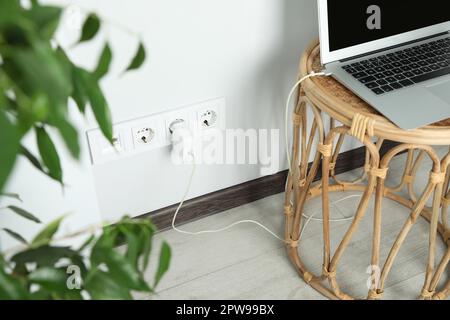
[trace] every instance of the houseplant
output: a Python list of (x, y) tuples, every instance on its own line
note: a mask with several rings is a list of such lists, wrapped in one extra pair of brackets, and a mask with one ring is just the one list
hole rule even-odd
[[(114, 55), (109, 45), (105, 42), (95, 70), (88, 70), (73, 63), (64, 50), (53, 37), (59, 26), (63, 8), (42, 5), (36, 0), (29, 1), (28, 5), (18, 0), (0, 1), (0, 145), (0, 196), (20, 200), (19, 195), (2, 193), (18, 157), (26, 157), (37, 170), (64, 186), (64, 178), (60, 158), (51, 133), (56, 131), (73, 157), (79, 160), (80, 154), (79, 134), (68, 118), (69, 101), (73, 100), (80, 112), (84, 114), (87, 108), (91, 109), (104, 136), (112, 143), (113, 137), (112, 123), (109, 108), (99, 83), (108, 70)], [(148, 265), (155, 228), (149, 220), (138, 220), (125, 217), (117, 223), (103, 227), (100, 232), (90, 235), (84, 244), (76, 248), (57, 245), (54, 239), (64, 216), (47, 225), (29, 243), (16, 230), (2, 229), (23, 245), (10, 253), (0, 254), (0, 299), (131, 299), (133, 291), (151, 292), (169, 267), (170, 257), (170, 247), (164, 241), (160, 250), (160, 257), (154, 280), (150, 286), (143, 278)], [(101, 27), (102, 21), (95, 13), (89, 13), (83, 25), (78, 43), (88, 42), (94, 39)], [(145, 62), (145, 46), (140, 42), (137, 51), (126, 71), (138, 69)], [(15, 205), (7, 205), (1, 210), (17, 214), (26, 219), (41, 223), (35, 215)], [(35, 134), (39, 155), (33, 154), (22, 143), (24, 136), (30, 133)], [(125, 244), (126, 250), (117, 249), (118, 244)]]

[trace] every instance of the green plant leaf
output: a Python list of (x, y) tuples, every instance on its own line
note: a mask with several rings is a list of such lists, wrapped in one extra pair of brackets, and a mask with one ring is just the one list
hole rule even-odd
[(33, 111), (29, 106), (31, 105), (25, 100), (29, 98), (22, 98), (26, 96), (16, 92), (15, 93), (20, 101), (17, 105), (17, 111), (16, 115), (15, 115), (17, 119), (16, 123), (20, 137), (24, 137), (29, 131), (33, 126), (35, 122)]
[(78, 137), (78, 133), (76, 129), (65, 119), (62, 118), (57, 120), (56, 125), (67, 147), (71, 154), (75, 159), (79, 159), (81, 151)]
[(87, 95), (83, 86), (83, 81), (82, 77), (80, 73), (82, 69), (73, 64), (69, 58), (64, 50), (60, 46), (57, 49), (57, 54), (60, 60), (65, 67), (66, 71), (70, 78), (72, 83), (72, 89), (71, 96), (77, 105), (80, 112), (84, 114), (85, 112), (86, 105), (88, 101)]
[(30, 152), (26, 147), (22, 146), (21, 147), (20, 153), (27, 158), (34, 167), (40, 171), (46, 174), (48, 174), (47, 173), (40, 163), (39, 159)]
[(17, 128), (10, 122), (5, 113), (0, 100), (0, 143), (1, 147), (0, 158), (0, 192), (2, 191), (5, 184), (14, 166), (17, 154), (19, 150), (20, 144), (19, 140), (20, 140), (19, 134)]
[(99, 264), (102, 262), (100, 261), (97, 262), (98, 259), (95, 257), (101, 257), (101, 253), (97, 255), (97, 250), (99, 250), (103, 248), (109, 248), (111, 249), (115, 247), (116, 240), (118, 235), (118, 230), (116, 227), (110, 226), (106, 226), (103, 228), (103, 232), (97, 240), (96, 240), (91, 252), (91, 262), (95, 264)]
[(38, 148), (41, 156), (44, 163), (48, 169), (49, 175), (54, 179), (62, 183), (62, 170), (59, 156), (57, 152), (54, 144), (50, 137), (43, 127), (36, 127), (36, 132)]
[(146, 59), (146, 50), (142, 42), (140, 42), (138, 48), (138, 49), (130, 64), (125, 71), (125, 72), (138, 69), (142, 66)]
[(0, 26), (1, 26), (14, 23), (20, 17), (21, 13), (21, 9), (20, 2), (18, 1), (0, 1)]
[(3, 68), (8, 75), (28, 97), (32, 97), (44, 94), (48, 99), (51, 113), (65, 114), (66, 110), (60, 109), (67, 106), (67, 98), (73, 90), (70, 75), (67, 71), (67, 66), (61, 61), (60, 57), (51, 46), (48, 41), (42, 41), (35, 39), (31, 42), (31, 47), (14, 47), (4, 58)]
[(27, 158), (28, 160), (33, 166), (44, 174), (51, 179), (58, 181), (52, 177), (49, 173), (42, 165), (39, 159), (35, 156), (27, 149), (23, 146), (21, 146), (20, 154)]
[[(76, 159), (79, 159), (81, 150), (78, 133), (76, 129), (67, 119), (67, 114), (60, 112), (54, 112), (50, 117), (51, 122), (58, 130), (72, 156)], [(71, 86), (72, 90), (70, 94), (73, 97), (77, 92), (78, 84), (73, 74), (75, 67), (66, 54), (64, 50), (60, 46), (56, 50), (56, 54), (61, 62), (61, 64), (67, 77), (71, 82)], [(58, 109), (63, 110), (66, 108), (62, 106)], [(63, 102), (67, 105), (67, 99)], [(79, 106), (80, 111), (84, 112), (84, 108), (82, 111)]]
[(15, 264), (13, 269), (13, 273), (15, 276), (22, 277), (26, 277), (29, 273), (28, 269), (26, 265), (22, 264), (21, 265)]
[[(5, 21), (0, 21), (0, 26), (4, 22), (5, 22), (4, 27), (2, 27), (2, 42), (10, 46), (9, 48), (16, 47), (26, 47), (30, 45), (30, 41), (32, 37), (30, 30), (33, 26), (31, 22), (24, 18), (22, 13), (20, 13), (17, 18), (17, 21), (11, 21), (7, 22)], [(8, 49), (2, 50), (2, 56), (5, 52), (6, 55)], [(0, 20), (3, 18), (0, 15)], [(9, 2), (14, 2), (13, 0)], [(1, 49), (5, 49), (4, 47)]]
[(81, 294), (81, 290), (73, 289), (71, 290), (66, 290), (63, 294), (63, 300), (83, 300), (83, 296)]
[(128, 260), (134, 267), (137, 271), (138, 265), (138, 259), (142, 249), (142, 243), (140, 240), (139, 235), (122, 225), (118, 227), (125, 236), (127, 249), (126, 254), (126, 256)]
[(21, 155), (22, 155), (27, 158), (30, 163), (37, 169), (46, 175), (53, 179), (43, 167), (39, 159), (31, 153), (28, 149), (23, 146), (22, 145), (20, 151)]
[(40, 94), (32, 98), (31, 105), (33, 117), (35, 122), (41, 122), (46, 120), (49, 112), (49, 102), (46, 96), (42, 94)]
[(81, 291), (78, 289), (69, 289), (67, 281), (70, 276), (65, 272), (64, 268), (47, 267), (43, 267), (35, 270), (29, 274), (28, 278), (31, 284), (38, 284), (43, 293), (47, 292), (51, 295), (53, 299), (76, 300), (82, 300)]
[(19, 279), (14, 277), (10, 275), (5, 272), (3, 263), (0, 263), (0, 300), (23, 300), (28, 298), (28, 292), (23, 284)]
[(19, 234), (7, 228), (3, 228), (3, 230), (13, 238), (22, 243), (26, 245), (29, 243)]
[(102, 263), (106, 264), (112, 279), (125, 288), (134, 290), (151, 292), (151, 290), (145, 281), (142, 276), (129, 260), (114, 249), (107, 247), (101, 247), (97, 246), (91, 257), (91, 261), (92, 265), (98, 265)]
[(47, 40), (51, 39), (55, 33), (58, 27), (62, 10), (57, 7), (36, 5), (38, 6), (34, 6), (29, 10), (25, 11), (31, 20), (36, 26), (40, 36)]
[(106, 43), (103, 49), (97, 65), (96, 69), (93, 74), (96, 79), (100, 79), (104, 77), (108, 72), (110, 67), (113, 56), (111, 49), (108, 43)]
[(80, 269), (81, 275), (83, 278), (87, 275), (88, 269), (85, 262), (85, 258), (79, 253), (81, 252), (78, 252), (71, 255), (69, 257), (71, 261), (71, 262), (65, 265), (67, 267), (69, 267), (69, 265), (75, 265), (79, 267)]
[(74, 69), (74, 74), (77, 84), (74, 91), (73, 96), (80, 110), (84, 112), (86, 100), (90, 102), (91, 107), (97, 121), (104, 136), (112, 143), (113, 139), (113, 129), (110, 111), (106, 100), (96, 78), (86, 70), (79, 68)]
[(44, 301), (51, 300), (52, 298), (50, 292), (47, 291), (47, 290), (40, 288), (40, 289), (34, 292), (30, 293), (30, 300), (37, 301)]
[(36, 263), (40, 267), (48, 266), (52, 266), (60, 260), (66, 258), (73, 259), (71, 258), (79, 254), (68, 247), (56, 247), (45, 245), (37, 248), (30, 248), (24, 251), (18, 253), (13, 256), (10, 260), (17, 265), (24, 265), (28, 263)]
[(155, 276), (155, 280), (154, 287), (156, 287), (163, 276), (167, 271), (169, 269), (171, 257), (171, 250), (169, 245), (165, 242), (163, 242), (161, 247), (158, 268)]
[(99, 85), (95, 78), (87, 72), (82, 72), (84, 82), (84, 86), (89, 99), (90, 104), (93, 112), (103, 134), (108, 141), (113, 142), (113, 129), (111, 116), (110, 111), (108, 107), (107, 102)]
[(153, 234), (153, 230), (149, 230), (149, 228), (143, 227), (142, 238), (143, 236), (142, 242), (143, 240), (142, 261), (142, 267), (141, 271), (143, 272), (147, 269), (149, 262), (151, 252), (152, 248), (152, 242), (153, 244), (152, 238)]
[(96, 14), (90, 14), (85, 21), (83, 26), (82, 28), (82, 32), (80, 38), (78, 42), (79, 43), (91, 40), (95, 37), (99, 30), (101, 25), (100, 20)]
[(9, 206), (6, 208), (14, 212), (20, 216), (24, 218), (37, 223), (41, 223), (41, 222), (36, 216), (25, 210), (16, 206)]
[(16, 116), (19, 108), (15, 99), (9, 98), (11, 97), (3, 96), (5, 97), (0, 97), (0, 101), (4, 104), (5, 108), (8, 111), (12, 111)]
[(132, 298), (129, 290), (121, 286), (114, 278), (111, 274), (101, 271), (93, 267), (90, 271), (85, 281), (84, 286), (85, 289), (90, 295), (93, 300), (131, 300)]
[(78, 252), (82, 252), (92, 244), (96, 238), (96, 236), (94, 235), (92, 235), (79, 247)]
[(67, 282), (67, 277), (66, 273), (62, 270), (51, 267), (43, 267), (37, 269), (29, 274), (28, 278), (31, 283), (37, 284), (50, 291), (55, 291), (59, 293), (63, 293), (68, 290), (66, 280)]
[(23, 201), (20, 196), (19, 194), (11, 193), (0, 193), (0, 197), (5, 197), (18, 200), (18, 201), (23, 202)]
[(73, 67), (72, 72), (73, 91), (71, 96), (77, 105), (78, 108), (80, 112), (84, 114), (86, 109), (86, 106), (88, 102), (89, 98), (86, 91), (84, 84), (84, 79), (83, 72), (87, 72), (86, 71), (82, 69), (77, 67)]
[(63, 216), (56, 219), (50, 223), (33, 239), (31, 243), (32, 247), (38, 247), (40, 246), (49, 244), (55, 234), (59, 229), (61, 223), (65, 218), (67, 216)]

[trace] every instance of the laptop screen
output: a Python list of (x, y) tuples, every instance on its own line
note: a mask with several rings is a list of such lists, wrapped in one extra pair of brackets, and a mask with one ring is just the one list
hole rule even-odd
[(450, 21), (450, 12), (444, 4), (444, 0), (410, 1), (380, 0), (348, 0), (342, 1), (332, 0), (328, 0), (329, 51), (334, 51), (373, 41), (411, 31)]

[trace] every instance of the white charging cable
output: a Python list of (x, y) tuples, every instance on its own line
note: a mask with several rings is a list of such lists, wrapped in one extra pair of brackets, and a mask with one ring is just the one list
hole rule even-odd
[[(289, 94), (288, 98), (286, 102), (285, 111), (285, 139), (286, 147), (285, 145), (287, 159), (290, 173), (292, 172), (291, 155), (290, 153), (289, 136), (288, 130), (289, 126), (289, 120), (291, 101), (299, 86), (307, 79), (317, 76), (330, 76), (333, 74), (323, 71), (318, 73), (312, 72), (299, 80), (293, 87)], [(311, 216), (303, 214), (303, 217), (307, 219), (302, 229), (302, 233), (306, 228), (308, 224), (312, 221), (316, 221), (323, 222), (323, 219), (313, 218), (319, 213), (317, 212)], [(349, 221), (354, 219), (353, 215), (352, 217), (337, 219), (330, 219), (329, 222), (342, 222)], [(361, 197), (360, 195), (352, 195), (331, 203), (333, 204), (337, 204), (341, 202), (352, 198)]]
[(330, 76), (333, 74), (322, 71), (323, 72), (317, 72), (317, 73), (313, 71), (307, 75), (301, 78), (292, 88), (287, 99), (285, 109), (285, 136), (286, 152), (289, 170), (290, 173), (292, 170), (291, 158), (290, 151), (289, 140), (289, 136), (288, 132), (290, 115), (289, 111), (291, 103), (291, 100), (301, 84), (306, 80), (312, 77), (321, 76)]
[[(307, 219), (304, 224), (300, 232), (299, 241), (302, 239), (304, 232), (311, 221), (314, 221), (323, 222), (323, 218), (313, 218), (320, 212), (317, 212), (309, 216), (302, 214), (303, 217)], [(347, 197), (345, 197), (332, 203), (332, 205), (335, 205), (349, 199), (354, 198), (361, 198), (361, 195), (351, 195)], [(354, 219), (354, 215), (350, 217), (343, 218), (337, 219), (330, 219), (327, 221), (332, 222), (343, 222), (350, 221)]]
[(207, 230), (196, 232), (191, 232), (180, 229), (176, 227), (176, 221), (178, 214), (182, 207), (188, 195), (192, 183), (196, 168), (195, 161), (194, 161), (192, 170), (189, 179), (188, 186), (184, 195), (183, 196), (182, 200), (176, 210), (172, 220), (172, 228), (176, 231), (183, 234), (192, 235), (197, 236), (197, 235), (217, 233), (225, 231), (230, 229), (240, 224), (244, 224), (248, 223), (257, 225), (269, 233), (274, 237), (284, 242), (286, 241), (277, 235), (268, 228), (257, 221), (251, 220), (244, 220), (238, 221), (227, 226), (223, 228), (212, 230)]
[[(207, 230), (196, 232), (192, 232), (179, 229), (176, 225), (176, 220), (181, 209), (190, 191), (194, 175), (196, 170), (195, 159), (195, 155), (192, 153), (191, 155), (193, 159), (193, 165), (186, 190), (173, 216), (172, 223), (172, 228), (179, 233), (197, 236), (197, 235), (217, 233), (225, 231), (241, 224), (255, 224), (270, 234), (275, 238), (283, 242), (287, 242), (284, 239), (259, 222), (254, 220), (241, 220), (231, 224), (223, 228), (212, 230)], [(299, 86), (307, 79), (318, 76), (330, 76), (331, 74), (324, 72), (312, 72), (300, 79), (292, 88), (289, 94), (286, 104), (286, 125), (285, 133), (286, 151), (289, 168), (290, 173), (292, 169), (289, 148), (288, 125), (289, 121), (289, 109), (292, 98)], [(303, 214), (304, 217), (308, 219), (303, 226), (300, 236), (301, 237), (308, 224), (312, 221), (324, 221), (321, 219), (316, 219), (313, 217), (319, 213), (317, 211), (314, 215), (308, 216)], [(330, 222), (334, 222), (347, 221), (353, 219), (353, 217), (349, 218), (330, 220)], [(334, 203), (335, 204), (356, 196), (358, 195), (353, 195), (348, 197), (341, 199)]]

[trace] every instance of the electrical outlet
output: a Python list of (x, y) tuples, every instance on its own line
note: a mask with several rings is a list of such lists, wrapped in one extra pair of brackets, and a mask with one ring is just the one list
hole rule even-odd
[(93, 163), (101, 163), (114, 160), (122, 156), (125, 152), (125, 148), (123, 139), (121, 135), (117, 133), (113, 135), (113, 142), (112, 144), (105, 138), (100, 130), (95, 130), (87, 133), (88, 137), (89, 145), (91, 153), (91, 156)]
[(146, 147), (151, 146), (153, 143), (155, 139), (155, 135), (156, 135), (155, 129), (149, 126), (141, 126), (143, 127), (134, 128), (132, 129), (133, 133), (133, 140), (135, 148)]
[(193, 132), (208, 134), (208, 129), (212, 128), (225, 129), (225, 98), (220, 98), (189, 105), (178, 109), (162, 113), (150, 115), (137, 119), (126, 121), (114, 124), (115, 141), (113, 146), (104, 138), (100, 129), (94, 129), (87, 132), (87, 135), (93, 164), (101, 164), (146, 152), (159, 148), (167, 147), (172, 144), (172, 134), (170, 131), (170, 126), (175, 123)]
[(216, 126), (218, 121), (218, 115), (216, 111), (212, 110), (209, 109), (198, 115), (199, 121), (202, 127), (202, 128), (206, 129), (208, 128), (212, 128)]
[(197, 109), (196, 118), (197, 126), (197, 130), (206, 130), (212, 128), (225, 129), (225, 99), (216, 99), (212, 100), (202, 103)]
[(182, 110), (178, 111), (174, 111), (164, 115), (166, 141), (170, 144), (172, 133), (170, 128), (171, 124), (178, 122), (183, 123), (186, 129), (190, 129), (190, 121), (189, 112), (186, 111), (188, 110)]

